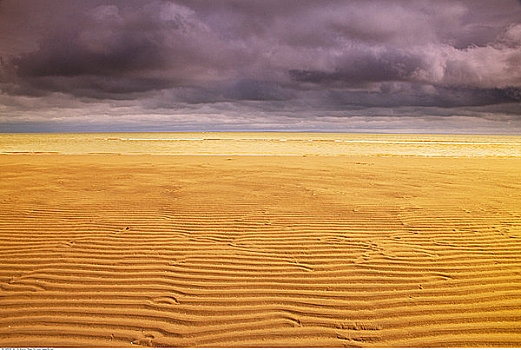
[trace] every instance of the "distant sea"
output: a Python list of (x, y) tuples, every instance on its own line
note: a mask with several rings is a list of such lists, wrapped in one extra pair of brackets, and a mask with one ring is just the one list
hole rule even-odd
[(384, 156), (460, 157), (479, 158), (521, 158), (521, 136), (473, 135), (405, 134), (359, 134), (337, 133), (232, 133), (200, 132), (202, 133), (90, 133), (48, 134), (0, 134), (0, 154), (145, 154), (168, 155), (255, 155), (340, 156), (344, 155), (365, 156), (379, 155)]

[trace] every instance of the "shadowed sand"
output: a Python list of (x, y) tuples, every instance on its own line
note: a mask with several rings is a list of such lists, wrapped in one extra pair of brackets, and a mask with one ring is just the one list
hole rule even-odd
[(469, 159), (390, 157), (279, 157), (217, 156), (18, 155), (0, 157), (0, 346), (202, 346), (206, 347), (233, 346), (521, 346), (521, 159)]

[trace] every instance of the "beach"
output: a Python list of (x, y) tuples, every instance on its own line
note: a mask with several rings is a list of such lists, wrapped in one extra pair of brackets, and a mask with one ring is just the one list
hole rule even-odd
[(82, 0), (0, 1), (0, 348), (23, 350), (65, 348), (402, 348), (521, 347), (521, 1), (386, 1), (278, 1)]
[(35, 149), (13, 151), (0, 157), (0, 346), (131, 347), (135, 346), (174, 347), (444, 347), (521, 346), (521, 159), (516, 157), (455, 157), (395, 155), (314, 155), (288, 151), (292, 155), (261, 155), (99, 154), (77, 152), (50, 154), (36, 154)]

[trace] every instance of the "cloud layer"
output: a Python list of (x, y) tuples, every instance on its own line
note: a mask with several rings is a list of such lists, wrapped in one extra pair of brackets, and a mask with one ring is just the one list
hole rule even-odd
[(255, 1), (221, 0), (208, 1), (67, 0), (29, 1), (1, 0), (0, 5), (0, 131), (133, 130), (307, 130), (377, 131), (402, 130), (464, 132), (521, 132), (521, 4), (517, 1), (462, 0), (458, 1), (277, 1), (273, 0)]

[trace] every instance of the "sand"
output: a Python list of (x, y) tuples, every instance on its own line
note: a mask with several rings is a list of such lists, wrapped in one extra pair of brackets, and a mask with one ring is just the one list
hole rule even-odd
[(324, 347), (521, 346), (521, 159), (468, 159), (397, 157), (274, 157), (222, 156), (0, 155), (0, 346), (95, 346), (100, 347), (165, 346), (178, 347), (320, 346)]

